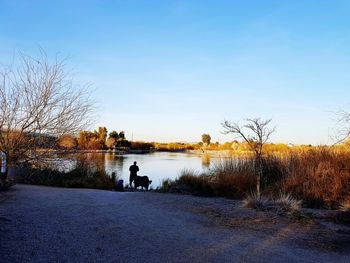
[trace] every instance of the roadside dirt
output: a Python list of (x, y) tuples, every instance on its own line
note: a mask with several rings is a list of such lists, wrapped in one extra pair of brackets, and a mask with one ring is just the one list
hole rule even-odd
[(0, 262), (192, 262), (350, 262), (350, 229), (348, 225), (338, 224), (331, 220), (333, 212), (317, 210), (302, 210), (303, 216), (287, 215), (279, 215), (272, 211), (258, 211), (242, 207), (241, 201), (218, 198), (203, 198), (185, 195), (167, 194), (144, 192), (119, 192), (85, 189), (70, 189), (23, 185), (16, 185), (0, 203)]

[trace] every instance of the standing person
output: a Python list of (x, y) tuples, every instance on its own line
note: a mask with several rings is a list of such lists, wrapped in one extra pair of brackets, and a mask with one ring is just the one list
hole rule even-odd
[(132, 187), (132, 182), (136, 179), (137, 173), (139, 170), (139, 166), (138, 168), (137, 163), (138, 162), (134, 161), (134, 164), (130, 166), (129, 170), (130, 172), (130, 177), (129, 179), (130, 187)]

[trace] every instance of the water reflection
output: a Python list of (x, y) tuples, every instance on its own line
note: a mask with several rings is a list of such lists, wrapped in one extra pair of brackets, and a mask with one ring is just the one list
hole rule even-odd
[(110, 154), (110, 153), (108, 154), (103, 154), (105, 157), (105, 167), (108, 167), (108, 169), (104, 168), (109, 172), (113, 172), (113, 168), (117, 168), (117, 170), (123, 170), (124, 166), (125, 158), (125, 156), (121, 155)]
[(204, 169), (208, 169), (210, 166), (211, 162), (211, 158), (210, 154), (206, 153), (205, 152), (202, 156), (202, 166)]

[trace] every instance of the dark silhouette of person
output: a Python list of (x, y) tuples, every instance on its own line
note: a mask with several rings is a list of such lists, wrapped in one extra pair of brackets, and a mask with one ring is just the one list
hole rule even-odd
[(134, 161), (134, 164), (130, 166), (129, 171), (130, 171), (130, 175), (129, 179), (130, 187), (132, 187), (132, 182), (136, 179), (137, 173), (139, 170), (139, 166), (138, 168), (137, 163), (138, 162)]

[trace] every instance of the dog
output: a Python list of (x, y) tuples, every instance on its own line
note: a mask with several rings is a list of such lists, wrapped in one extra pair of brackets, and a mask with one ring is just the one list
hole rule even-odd
[(135, 180), (134, 181), (134, 186), (136, 190), (140, 185), (143, 188), (141, 189), (146, 188), (147, 191), (149, 187), (149, 186), (152, 182), (152, 180), (149, 180), (148, 176), (136, 176)]

